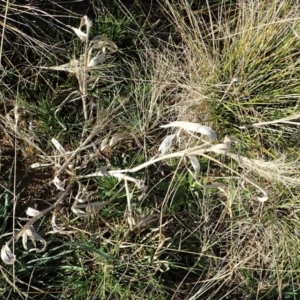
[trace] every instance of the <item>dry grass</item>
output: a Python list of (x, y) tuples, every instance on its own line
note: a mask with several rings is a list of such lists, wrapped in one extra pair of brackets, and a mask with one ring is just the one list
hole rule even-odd
[[(224, 1), (215, 6), (189, 7), (186, 1), (167, 1), (159, 8), (165, 19), (162, 26), (168, 25), (172, 33), (167, 41), (157, 38), (160, 32), (137, 34), (129, 47), (107, 56), (107, 62), (94, 69), (89, 69), (90, 48), (77, 40), (68, 42), (78, 63), (69, 78), (57, 71), (57, 65), (61, 68), (69, 54), (59, 55), (54, 49), (51, 57), (47, 56), (47, 43), (52, 41), (50, 37), (37, 44), (35, 35), (21, 42), (33, 49), (34, 59), (20, 69), (15, 65), (13, 76), (3, 74), (3, 85), (10, 88), (2, 95), (1, 122), (2, 138), (11, 152), (7, 157), (1, 156), (3, 167), (2, 194), (6, 202), (1, 208), (3, 222), (1, 240), (2, 246), (8, 241), (15, 243), (11, 254), (5, 247), (5, 252), (13, 266), (1, 267), (4, 295), (13, 295), (11, 299), (37, 299), (42, 296), (57, 299), (56, 289), (65, 297), (97, 299), (297, 299), (299, 295), (299, 276), (298, 247), (300, 240), (298, 138), (298, 76), (299, 70), (298, 3), (287, 1), (240, 1), (230, 5)], [(30, 184), (31, 163), (50, 164), (40, 169), (46, 171), (44, 187), (30, 195), (23, 192)], [(35, 242), (48, 242), (46, 252), (34, 254), (21, 249), (18, 239), (25, 234)], [(119, 23), (107, 16), (108, 27), (99, 29), (95, 20), (93, 34), (119, 32)], [(119, 3), (123, 24), (138, 24), (132, 13)], [(2, 61), (14, 60), (2, 42)], [(101, 22), (104, 9), (94, 4), (93, 10)], [(17, 85), (9, 83), (19, 73), (25, 74)], [(20, 159), (26, 180), (19, 183)], [(9, 18), (2, 30), (15, 33), (20, 29), (11, 31)], [(38, 83), (42, 84), (35, 100), (31, 99)], [(68, 25), (59, 22), (59, 29), (68, 30)], [(30, 9), (40, 19), (38, 7)], [(19, 92), (23, 84), (29, 87), (29, 91)], [(33, 206), (37, 211), (18, 212)], [(14, 6), (6, 8), (8, 13), (18, 9)], [(122, 44), (122, 34), (114, 42)], [(35, 225), (40, 237), (31, 229)], [(140, 31), (147, 30), (147, 21)]]

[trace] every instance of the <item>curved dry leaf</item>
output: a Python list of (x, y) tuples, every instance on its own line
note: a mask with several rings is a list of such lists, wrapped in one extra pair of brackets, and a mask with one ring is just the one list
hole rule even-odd
[(71, 207), (71, 209), (75, 215), (80, 216), (86, 216), (86, 213), (82, 210), (74, 208), (76, 207)]
[[(260, 202), (266, 202), (269, 198), (267, 191), (258, 184), (253, 180), (241, 174), (239, 174), (240, 177), (245, 181), (246, 181), (252, 185), (260, 191), (263, 195), (263, 197), (257, 197), (257, 200)], [(242, 183), (242, 187), (245, 189), (243, 182)], [(231, 157), (233, 157), (232, 154)]]
[(68, 165), (68, 169), (72, 171), (73, 170), (75, 165), (73, 164), (75, 163), (72, 163)]
[(103, 49), (106, 45), (105, 37), (103, 40), (104, 35), (103, 37), (103, 35), (98, 35), (96, 36), (92, 39), (92, 40), (90, 44), (90, 48), (93, 49)]
[(114, 52), (118, 50), (118, 48), (116, 44), (112, 41), (108, 39), (106, 35), (98, 35), (94, 37), (90, 44), (90, 48), (93, 49), (102, 49), (104, 53), (105, 52), (105, 48), (107, 48), (112, 52)]
[(56, 186), (58, 190), (62, 191), (66, 191), (65, 190), (63, 187), (63, 182), (56, 176), (55, 175), (53, 182), (55, 186)]
[(79, 201), (77, 202), (80, 203), (86, 203), (88, 200), (89, 199), (79, 198), (75, 200)]
[(58, 113), (59, 111), (60, 113), (61, 107), (60, 105), (55, 111), (54, 114), (55, 118), (58, 123), (63, 129), (63, 131), (66, 131), (67, 129), (66, 125), (61, 122), (60, 121), (57, 115)]
[(174, 134), (166, 136), (160, 145), (158, 149), (158, 152), (160, 152), (160, 156), (161, 155), (165, 154), (170, 147), (175, 145), (177, 143), (177, 139), (178, 139), (176, 134)]
[(71, 209), (75, 215), (79, 216), (80, 217), (85, 217), (90, 216), (96, 213), (92, 212), (87, 212), (77, 208), (73, 207)]
[(118, 143), (125, 140), (132, 139), (132, 135), (126, 132), (121, 132), (123, 133), (118, 133), (114, 134), (109, 143), (109, 146), (112, 147), (114, 146)]
[(10, 265), (10, 264), (14, 264), (15, 260), (16, 262), (16, 257), (12, 252), (10, 248), (8, 247), (8, 243), (7, 243), (2, 247), (1, 252), (1, 258), (4, 263)]
[(64, 71), (72, 73), (76, 73), (77, 72), (79, 67), (80, 67), (80, 61), (77, 59), (73, 59), (68, 63), (57, 66), (45, 67), (39, 67), (42, 69), (54, 70), (59, 71)]
[(91, 174), (80, 176), (79, 179), (84, 178), (96, 177), (101, 176), (111, 176), (111, 175), (108, 171), (104, 170), (100, 170), (96, 172)]
[(92, 26), (92, 22), (86, 15), (82, 17), (79, 28), (81, 29), (81, 27), (85, 25), (89, 30)]
[(31, 217), (34, 217), (40, 214), (40, 211), (37, 210), (30, 207), (28, 207), (26, 211), (26, 214)]
[(72, 231), (67, 231), (63, 230), (66, 228), (57, 226), (56, 222), (55, 221), (56, 216), (54, 212), (52, 218), (51, 223), (53, 231), (49, 231), (48, 234), (51, 233), (67, 234), (68, 235), (74, 233), (74, 231), (70, 230)]
[(257, 199), (259, 202), (263, 202), (262, 203), (267, 201), (268, 200), (268, 196), (267, 195), (263, 197), (257, 197)]
[(85, 175), (79, 176), (78, 175), (77, 179), (83, 179), (101, 176), (110, 176), (118, 178), (120, 180), (127, 180), (136, 184), (137, 187), (143, 191), (141, 192), (145, 192), (147, 188), (147, 186), (145, 185), (143, 180), (137, 179), (125, 174), (120, 172), (116, 170), (107, 171), (105, 170), (99, 170), (97, 172)]
[(22, 242), (24, 249), (28, 250), (26, 249), (28, 249), (27, 246), (27, 235), (25, 231), (22, 236)]
[(105, 137), (102, 141), (100, 147), (100, 151), (102, 151), (108, 147), (108, 142), (109, 138), (107, 137)]
[(55, 218), (56, 220), (56, 215), (57, 214), (53, 213), (51, 223), (52, 227), (54, 232), (60, 232), (65, 228), (60, 229), (56, 224)]
[(133, 230), (133, 228), (136, 224), (136, 223), (133, 217), (132, 216), (128, 216), (127, 219), (129, 225), (131, 230)]
[(137, 186), (138, 188), (141, 184), (141, 180), (130, 176), (123, 173), (116, 172), (112, 172), (108, 171), (109, 175), (117, 178), (120, 180), (127, 180), (127, 181), (135, 183)]
[(99, 64), (104, 62), (105, 60), (105, 53), (103, 52), (99, 54), (92, 58), (88, 64), (88, 67), (93, 67), (98, 65)]
[[(22, 236), (22, 241), (24, 249), (28, 250), (27, 245), (27, 237), (29, 237), (33, 244), (34, 244), (35, 248), (33, 248), (29, 249), (29, 252), (35, 251), (36, 253), (45, 251), (47, 244), (47, 243), (36, 231), (32, 225), (27, 229), (26, 229)], [(43, 248), (42, 249), (36, 248), (36, 247), (36, 241), (40, 241), (43, 246)]]
[(189, 158), (192, 165), (195, 171), (195, 180), (198, 180), (199, 178), (200, 168), (200, 164), (198, 159), (197, 156), (191, 155), (187, 157)]
[(210, 148), (210, 152), (211, 151), (217, 154), (226, 154), (230, 152), (231, 145), (229, 144), (231, 143), (223, 143), (215, 145), (214, 146)]
[(45, 164), (39, 163), (34, 163), (30, 165), (30, 168), (34, 169), (37, 168), (46, 167), (51, 166), (54, 164), (52, 163), (43, 163)]
[(84, 203), (88, 201), (88, 198), (87, 200), (89, 193), (85, 191), (78, 191), (77, 195), (75, 196), (75, 200), (80, 203)]
[(176, 121), (165, 125), (159, 126), (163, 128), (173, 127), (177, 127), (190, 131), (198, 133), (200, 133), (207, 136), (213, 141), (217, 139), (217, 136), (214, 130), (213, 131), (210, 127), (196, 123), (184, 121)]
[(82, 41), (86, 41), (87, 39), (87, 34), (80, 30), (80, 29), (73, 27), (71, 27), (71, 28)]
[(66, 152), (65, 150), (59, 142), (54, 138), (52, 138), (51, 141), (52, 143), (60, 153), (61, 154), (63, 155), (67, 153)]

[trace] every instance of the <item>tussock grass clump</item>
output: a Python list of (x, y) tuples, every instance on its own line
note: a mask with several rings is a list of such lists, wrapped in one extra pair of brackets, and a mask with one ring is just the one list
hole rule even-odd
[[(205, 246), (201, 252), (209, 266), (205, 265), (195, 287), (196, 293), (189, 299), (194, 299), (208, 296), (220, 298), (235, 295), (249, 299), (265, 298), (270, 299), (275, 296), (298, 295), (299, 289), (296, 262), (297, 255), (294, 250), (299, 241), (298, 235), (295, 231), (300, 216), (293, 210), (300, 205), (297, 200), (299, 171), (297, 154), (298, 110), (299, 87), (298, 82), (298, 73), (299, 69), (298, 4), (293, 5), (289, 2), (279, 1), (268, 2), (260, 1), (238, 1), (234, 4), (228, 5), (221, 0), (217, 8), (207, 5), (192, 8), (183, 1), (178, 7), (171, 1), (166, 3), (165, 15), (172, 21), (181, 41), (173, 57), (179, 57), (168, 64), (172, 74), (173, 87), (179, 87), (176, 91), (177, 100), (173, 106), (178, 112), (179, 119), (201, 120), (217, 129), (218, 135), (229, 134), (238, 144), (235, 154), (229, 155), (234, 160), (232, 168), (238, 170), (237, 181), (234, 174), (227, 173), (226, 187), (218, 186), (222, 196), (212, 191), (204, 191), (197, 215), (203, 218), (199, 236), (201, 243)], [(255, 205), (252, 188), (243, 182), (243, 175), (251, 175), (270, 195), (269, 200), (262, 205)], [(290, 259), (285, 260), (287, 251), (291, 254)], [(216, 212), (216, 219), (207, 212)], [(213, 166), (208, 170), (217, 172)], [(294, 215), (290, 220), (284, 217)], [(221, 159), (219, 163), (228, 161)]]
[(276, 120), (297, 114), (299, 88), (297, 78), (299, 71), (299, 39), (295, 33), (298, 25), (297, 13), (298, 9), (289, 2), (275, 1), (268, 3), (261, 1), (255, 2), (238, 1), (230, 6), (220, 4), (217, 9), (213, 10), (208, 6), (204, 5), (197, 10), (193, 10), (182, 1), (180, 11), (171, 1), (167, 3), (168, 14), (182, 40), (177, 54), (182, 59), (174, 59), (170, 65), (174, 73), (172, 77), (182, 89), (181, 94), (182, 101), (178, 102), (179, 115), (203, 118), (202, 113), (208, 110), (214, 111), (210, 116), (220, 129), (227, 133), (235, 134), (260, 151), (266, 147), (265, 154), (272, 148), (278, 148), (293, 140), (293, 125), (273, 124), (260, 125), (259, 130), (252, 126), (257, 123)]

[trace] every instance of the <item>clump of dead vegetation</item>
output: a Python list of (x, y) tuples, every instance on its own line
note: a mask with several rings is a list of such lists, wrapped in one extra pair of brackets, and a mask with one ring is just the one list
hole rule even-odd
[[(53, 110), (53, 117), (60, 130), (57, 135), (47, 136), (46, 143), (42, 143), (33, 127), (26, 128), (20, 121), (23, 108), (16, 100), (13, 108), (1, 117), (1, 128), (17, 147), (29, 144), (36, 154), (29, 167), (32, 173), (45, 169), (51, 170), (50, 185), (54, 192), (41, 209), (34, 200), (24, 209), (26, 216), (17, 217), (14, 210), (14, 225), (12, 231), (3, 235), (1, 254), (2, 262), (15, 268), (19, 258), (15, 253), (21, 248), (17, 242), (21, 237), (24, 251), (22, 259), (32, 252), (36, 253), (36, 262), (52, 247), (48, 245), (52, 235), (70, 236), (72, 240), (84, 235), (94, 238), (94, 231), (79, 228), (65, 221), (72, 217), (77, 225), (92, 223), (99, 218), (109, 230), (108, 237), (103, 234), (101, 242), (116, 256), (101, 253), (79, 241), (78, 246), (105, 257), (104, 263), (95, 255), (85, 261), (93, 260), (96, 272), (117, 267), (109, 262), (128, 259), (126, 269), (120, 262), (117, 281), (113, 281), (114, 273), (101, 273), (113, 286), (105, 286), (102, 297), (111, 297), (129, 270), (138, 290), (140, 276), (150, 278), (152, 290), (157, 284), (162, 292), (161, 299), (166, 299), (164, 283), (169, 274), (176, 273), (176, 283), (168, 293), (174, 298), (179, 295), (188, 299), (210, 296), (217, 297), (222, 289), (222, 297), (230, 297), (236, 293), (239, 297), (264, 297), (272, 290), (272, 295), (283, 295), (286, 284), (292, 282), (294, 287), (287, 292), (296, 294), (299, 289), (298, 277), (291, 273), (298, 268), (296, 245), (299, 241), (299, 164), (296, 144), (291, 149), (286, 147), (287, 138), (296, 135), (299, 115), (297, 108), (297, 80), (290, 74), (298, 74), (299, 57), (291, 49), (293, 43), (299, 45), (297, 34), (297, 19), (285, 3), (269, 4), (240, 1), (235, 10), (231, 10), (222, 2), (219, 7), (219, 15), (208, 6), (202, 11), (195, 11), (184, 1), (179, 3), (186, 13), (183, 19), (173, 2), (166, 1), (163, 11), (176, 27), (181, 44), (171, 46), (161, 41), (154, 48), (146, 38), (141, 42), (145, 49), (137, 53), (141, 64), (140, 70), (129, 57), (122, 62), (128, 64), (132, 77), (131, 91), (125, 96), (121, 86), (116, 89), (112, 104), (97, 103), (95, 95), (104, 66), (118, 55), (118, 42), (110, 40), (105, 34), (92, 36), (93, 23), (86, 15), (81, 19), (78, 27), (65, 26), (74, 32), (81, 43), (81, 53), (66, 63), (50, 66), (36, 66), (39, 72), (64, 72), (75, 75), (77, 86)], [(77, 128), (71, 143), (64, 140), (70, 126), (64, 120), (65, 107), (75, 104), (78, 109)], [(105, 217), (105, 212), (116, 209), (116, 199), (126, 202), (111, 219)], [(102, 179), (111, 179), (114, 187), (101, 194)], [(47, 214), (52, 214), (50, 223), (44, 233), (40, 222)], [(121, 297), (125, 299), (142, 299), (127, 293), (127, 289)], [(114, 86), (124, 81), (111, 77)], [(190, 263), (184, 267), (179, 256)], [(65, 204), (69, 209), (60, 209)], [(12, 287), (17, 285), (7, 280)], [(116, 159), (119, 154), (123, 161)], [(119, 69), (113, 75), (118, 76)]]

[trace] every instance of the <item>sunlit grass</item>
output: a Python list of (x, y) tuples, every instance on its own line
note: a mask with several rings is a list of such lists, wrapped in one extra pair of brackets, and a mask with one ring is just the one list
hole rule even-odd
[[(4, 201), (1, 207), (1, 246), (11, 237), (13, 225), (19, 230), (26, 223), (24, 210), (11, 219), (14, 198), (25, 209), (29, 206), (42, 210), (60, 201), (52, 210), (60, 232), (54, 233), (50, 213), (34, 224), (48, 244), (46, 252), (36, 253), (23, 250), (20, 240), (15, 243), (16, 262), (14, 268), (8, 265), (1, 267), (2, 294), (11, 299), (70, 299), (205, 299), (209, 297), (216, 299), (296, 299), (299, 295), (299, 201), (298, 122), (298, 75), (299, 71), (298, 4), (287, 1), (238, 1), (235, 5), (223, 0), (190, 7), (185, 0), (174, 3), (165, 2), (159, 9), (161, 20), (149, 23), (142, 10), (128, 10), (119, 2), (113, 6), (93, 6), (94, 17), (91, 37), (105, 33), (119, 48), (118, 52), (109, 54), (104, 64), (88, 73), (91, 82), (86, 87), (87, 112), (84, 107), (78, 75), (42, 68), (62, 65), (84, 53), (84, 45), (66, 25), (77, 26), (81, 16), (59, 20), (53, 28), (53, 36), (43, 37), (45, 25), (36, 7), (33, 11), (37, 18), (26, 34), (19, 34), (23, 45), (13, 50), (22, 52), (22, 63), (14, 59), (10, 48), (3, 48), (2, 55), (7, 70), (2, 76), (4, 90), (1, 95), (1, 127), (9, 152), (1, 155), (2, 173), (1, 188)], [(173, 153), (172, 158), (151, 163), (166, 135), (175, 134), (177, 129), (159, 127), (173, 121), (189, 121), (212, 127), (218, 136), (217, 141), (202, 147), (202, 141), (182, 131), (178, 143), (167, 149), (166, 155)], [(113, 177), (84, 178), (107, 165), (109, 170), (132, 169), (147, 162), (147, 166), (126, 175), (145, 182), (148, 188), (142, 196), (139, 187), (130, 184), (127, 193), (123, 181)], [(83, 218), (76, 214), (74, 201), (83, 185), (89, 188), (86, 197), (93, 202), (106, 203), (97, 214)], [(64, 173), (61, 168), (70, 152), (63, 155), (51, 143), (52, 138), (56, 139), (66, 151), (77, 151), (75, 168)], [(193, 147), (199, 147), (196, 154), (200, 164), (200, 179), (195, 181), (195, 171), (188, 157), (177, 156)], [(51, 182), (56, 174), (73, 188), (60, 202), (61, 195)], [(33, 162), (54, 162), (53, 167), (36, 171), (28, 168)], [(132, 217), (139, 225), (135, 226), (129, 222), (128, 199), (130, 195)], [(8, 24), (7, 35), (18, 35), (20, 29), (12, 29), (13, 23)], [(15, 159), (20, 183), (13, 184)], [(45, 178), (43, 184), (35, 180), (36, 190), (31, 188), (36, 177)], [(230, 147), (225, 152), (226, 135), (230, 136)], [(86, 141), (88, 147), (81, 151), (78, 147)], [(16, 129), (16, 102), (19, 119)], [(268, 199), (264, 203), (261, 199), (265, 194)]]

